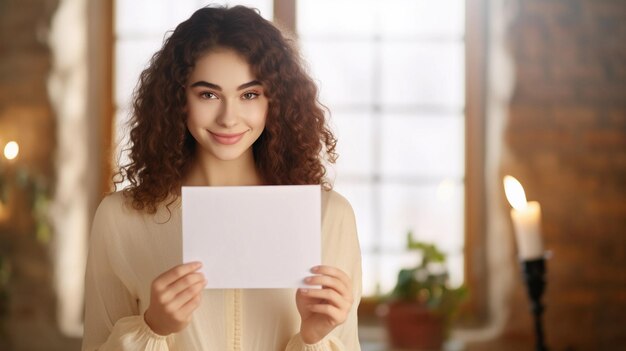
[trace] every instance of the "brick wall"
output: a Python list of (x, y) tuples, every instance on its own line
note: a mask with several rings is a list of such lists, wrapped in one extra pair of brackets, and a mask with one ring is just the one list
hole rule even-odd
[[(611, 350), (626, 349), (626, 211), (626, 0), (524, 0), (518, 2), (519, 10), (509, 29), (509, 40), (516, 69), (516, 83), (509, 109), (509, 123), (505, 133), (505, 142), (513, 157), (504, 161), (503, 173), (516, 175), (525, 187), (529, 199), (539, 201), (542, 206), (544, 241), (546, 249), (551, 250), (555, 256), (548, 262), (547, 290), (544, 300), (547, 308), (545, 316), (547, 339), (551, 350)], [(531, 321), (522, 280), (517, 276), (518, 287), (511, 303), (512, 309), (504, 336), (510, 339), (528, 339), (532, 337)]]

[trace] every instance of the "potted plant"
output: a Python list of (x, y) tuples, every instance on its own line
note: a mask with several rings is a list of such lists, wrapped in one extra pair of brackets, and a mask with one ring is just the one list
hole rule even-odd
[(447, 337), (450, 325), (459, 305), (467, 295), (467, 289), (463, 286), (456, 288), (450, 288), (448, 284), (448, 272), (446, 266), (446, 255), (438, 249), (435, 245), (413, 240), (412, 233), (408, 231), (407, 238), (407, 249), (421, 253), (421, 261), (417, 266), (400, 270), (395, 288), (386, 298), (386, 302), (382, 312), (388, 332), (389, 340), (393, 347), (423, 350), (439, 350)]

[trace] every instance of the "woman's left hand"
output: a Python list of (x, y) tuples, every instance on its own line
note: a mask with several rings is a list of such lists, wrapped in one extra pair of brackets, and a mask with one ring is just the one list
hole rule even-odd
[(346, 273), (337, 268), (329, 266), (317, 266), (312, 269), (312, 272), (319, 275), (309, 277), (305, 279), (305, 283), (312, 285), (321, 285), (323, 289), (298, 289), (296, 296), (296, 304), (302, 320), (300, 331), (301, 339), (307, 344), (314, 344), (320, 341), (336, 327), (345, 322), (353, 303), (353, 296), (351, 280)]

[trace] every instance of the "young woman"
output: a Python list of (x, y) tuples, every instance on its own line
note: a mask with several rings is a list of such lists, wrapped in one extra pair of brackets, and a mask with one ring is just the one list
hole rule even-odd
[[(361, 263), (354, 216), (351, 205), (326, 182), (322, 156), (334, 163), (336, 140), (327, 127), (323, 112), (316, 100), (317, 89), (300, 64), (297, 52), (273, 25), (251, 9), (238, 6), (231, 8), (202, 8), (178, 26), (142, 74), (134, 98), (129, 164), (121, 168), (121, 176), (130, 182), (130, 188), (108, 195), (99, 206), (93, 223), (86, 277), (86, 305), (83, 350), (350, 350), (359, 350), (356, 312), (361, 292)], [(203, 289), (206, 279), (198, 272), (201, 262), (182, 263), (181, 215), (180, 200), (181, 186), (222, 186), (295, 185), (322, 184), (322, 266), (314, 267), (306, 282), (323, 289)]]

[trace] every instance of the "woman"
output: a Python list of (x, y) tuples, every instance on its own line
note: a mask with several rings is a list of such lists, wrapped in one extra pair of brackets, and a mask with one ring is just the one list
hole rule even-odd
[[(253, 10), (239, 6), (231, 8), (202, 8), (176, 28), (142, 74), (134, 98), (129, 164), (121, 168), (121, 178), (130, 181), (130, 188), (108, 195), (100, 205), (94, 218), (86, 276), (86, 305), (83, 350), (359, 350), (356, 309), (361, 295), (361, 264), (353, 211), (345, 199), (329, 188), (320, 154), (334, 162), (336, 140), (326, 126), (324, 114), (316, 100), (317, 89), (301, 66), (296, 52), (276, 28)], [(202, 264), (195, 262), (182, 264), (180, 186), (241, 186), (318, 184), (322, 185), (322, 266), (314, 267), (307, 283), (323, 289), (253, 289), (203, 290), (206, 280), (198, 270)]]

